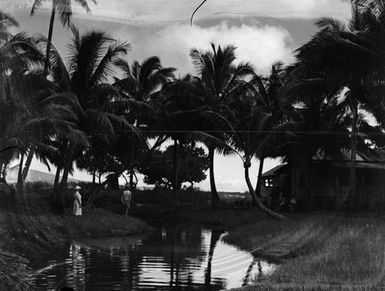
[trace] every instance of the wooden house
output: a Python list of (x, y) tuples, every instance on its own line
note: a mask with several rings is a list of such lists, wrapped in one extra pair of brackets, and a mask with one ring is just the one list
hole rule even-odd
[[(307, 166), (300, 163), (284, 164), (276, 167), (264, 173), (261, 194), (265, 199), (272, 195), (273, 191), (278, 191), (297, 200), (298, 204), (304, 208), (310, 205), (312, 208), (321, 209), (337, 209), (344, 205), (348, 195), (349, 187), (350, 152), (341, 152), (338, 158), (328, 158), (319, 153), (315, 155)], [(358, 152), (356, 156), (356, 183), (358, 199), (361, 206), (367, 209), (373, 210), (378, 209), (385, 209), (385, 151), (374, 150), (369, 153)]]

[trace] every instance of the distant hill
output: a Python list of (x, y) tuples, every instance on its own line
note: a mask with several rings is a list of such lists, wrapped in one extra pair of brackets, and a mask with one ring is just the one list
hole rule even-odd
[[(55, 175), (53, 174), (40, 171), (36, 170), (30, 169), (27, 176), (26, 181), (27, 182), (42, 182), (52, 184), (54, 183)], [(19, 165), (10, 168), (7, 173), (7, 182), (12, 183), (16, 183), (17, 181), (18, 173), (19, 169)], [(83, 181), (71, 178), (68, 178), (68, 182), (74, 183), (83, 182)]]

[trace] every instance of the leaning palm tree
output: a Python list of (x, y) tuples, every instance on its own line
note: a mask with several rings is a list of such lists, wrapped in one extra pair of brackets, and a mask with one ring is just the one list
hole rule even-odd
[(269, 117), (269, 115), (261, 107), (257, 105), (257, 99), (253, 92), (249, 92), (246, 94), (238, 96), (228, 105), (232, 107), (235, 117), (233, 123), (234, 130), (231, 134), (231, 140), (230, 144), (234, 151), (242, 160), (245, 171), (244, 172), (245, 179), (253, 204), (264, 213), (276, 219), (285, 219), (285, 217), (265, 207), (256, 194), (250, 179), (249, 170), (251, 166), (252, 158), (262, 151), (262, 149), (265, 145), (263, 142), (264, 130), (263, 126)]
[[(48, 38), (46, 49), (46, 55), (44, 69), (44, 74), (47, 75), (48, 71), (50, 57), (52, 40), (55, 17), (56, 13), (60, 13), (60, 20), (64, 26), (70, 26), (70, 22), (72, 14), (72, 7), (71, 0), (50, 0), (52, 1), (50, 21), (49, 27)], [(34, 0), (30, 14), (34, 15), (35, 11), (41, 7), (44, 1), (42, 0)], [(88, 12), (90, 12), (90, 9), (87, 3), (87, 0), (74, 0), (78, 3)], [(96, 1), (92, 0), (93, 1), (96, 5)]]
[[(236, 64), (235, 47), (230, 45), (223, 48), (222, 47), (211, 44), (212, 51), (202, 52), (196, 49), (191, 50), (190, 55), (197, 70), (200, 80), (197, 93), (204, 101), (205, 105), (209, 107), (212, 111), (217, 113), (229, 120), (232, 118), (232, 112), (228, 105), (228, 101), (235, 95), (243, 93), (246, 89), (245, 83), (242, 82), (245, 78), (254, 74), (252, 67), (248, 64)], [(216, 188), (214, 174), (214, 160), (215, 150), (226, 153), (226, 148), (221, 147), (216, 143), (206, 143), (209, 151), (210, 167), (210, 185), (212, 198), (212, 202), (214, 206), (220, 201)], [(217, 132), (217, 137), (222, 140), (225, 136)]]

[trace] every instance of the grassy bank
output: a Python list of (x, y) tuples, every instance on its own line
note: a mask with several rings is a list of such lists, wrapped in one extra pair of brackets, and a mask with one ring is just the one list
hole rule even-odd
[(138, 191), (134, 197), (138, 205), (133, 211), (135, 217), (123, 218), (120, 202), (120, 192), (104, 192), (96, 201), (96, 208), (84, 209), (84, 216), (75, 218), (70, 215), (70, 207), (65, 217), (51, 214), (48, 207), (49, 193), (42, 190), (29, 193), (23, 207), (13, 208), (18, 204), (11, 197), (1, 205), (0, 219), (2, 240), (0, 255), (0, 290), (18, 290), (14, 288), (5, 288), (1, 281), (5, 273), (1, 267), (7, 266), (8, 274), (14, 274), (6, 278), (9, 286), (15, 286), (22, 290), (28, 290), (28, 276), (39, 262), (44, 262), (56, 249), (61, 248), (69, 239), (127, 235), (151, 230), (144, 220), (151, 224), (194, 224), (205, 225), (215, 229), (227, 230), (229, 234), (225, 237), (226, 241), (247, 250), (256, 249), (259, 255), (279, 262), (279, 267), (271, 276), (257, 282), (255, 286), (245, 287), (237, 290), (317, 290), (366, 289), (380, 290), (384, 284), (385, 264), (385, 216), (381, 214), (371, 214), (349, 215), (341, 213), (291, 214), (286, 222), (273, 220), (237, 201), (229, 200), (222, 194), (225, 202), (220, 209), (212, 209), (208, 202), (209, 194), (204, 192), (180, 193), (182, 207), (176, 210), (172, 205), (172, 193), (160, 192)]
[(273, 221), (266, 219), (246, 225), (244, 225), (233, 231), (225, 238), (228, 242), (238, 245), (245, 249), (257, 248), (260, 255), (279, 259), (281, 263), (277, 271), (256, 286), (241, 288), (236, 290), (317, 290), (366, 289), (380, 290), (384, 288), (385, 265), (385, 222), (383, 218), (371, 214), (358, 216), (324, 213), (324, 214), (292, 216), (290, 220), (283, 222)]
[(82, 217), (72, 217), (70, 208), (65, 215), (55, 215), (50, 211), (49, 200), (50, 190), (41, 189), (33, 192), (26, 191), (26, 198), (22, 199), (14, 194), (1, 193), (0, 216), (0, 233), (2, 237), (0, 247), (0, 290), (29, 290), (31, 286), (31, 277), (33, 269), (38, 266), (59, 249), (63, 248), (70, 239), (93, 237), (129, 235), (135, 233), (149, 232), (151, 227), (139, 219), (132, 217), (127, 217), (102, 209), (95, 208), (91, 209), (85, 209)]
[[(252, 221), (260, 219), (263, 215), (258, 214), (255, 210), (250, 208), (250, 200), (246, 193), (227, 193), (223, 192), (219, 193), (222, 202), (219, 209), (213, 209), (210, 203), (211, 196), (210, 192), (198, 191), (179, 191), (177, 194), (180, 201), (180, 207), (174, 207), (174, 195), (172, 191), (162, 190), (135, 190), (134, 197), (136, 207), (132, 209), (133, 215), (141, 218), (147, 221), (151, 224), (163, 224), (161, 225), (174, 224), (177, 220), (179, 225), (188, 224), (186, 225), (197, 224), (217, 228), (228, 229)], [(96, 205), (115, 213), (121, 213), (120, 195), (120, 191), (110, 191), (101, 193)]]

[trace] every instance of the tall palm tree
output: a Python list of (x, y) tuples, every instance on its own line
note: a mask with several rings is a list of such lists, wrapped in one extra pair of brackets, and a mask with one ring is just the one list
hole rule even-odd
[[(0, 122), (2, 129), (2, 133), (0, 137), (0, 145), (6, 145), (9, 150), (17, 151), (21, 151), (21, 157), (18, 184), (22, 185), (28, 173), (29, 166), (32, 160), (33, 155), (33, 151), (30, 147), (31, 139), (40, 136), (42, 128), (37, 131), (37, 123), (42, 127), (51, 122), (51, 129), (56, 128), (63, 125), (60, 115), (59, 110), (63, 113), (66, 109), (55, 102), (55, 97), (50, 95), (52, 92), (52, 87), (50, 82), (41, 78), (41, 68), (43, 57), (36, 44), (38, 40), (23, 33), (12, 36), (7, 30), (8, 27), (17, 24), (17, 22), (4, 13), (0, 13), (1, 21), (0, 29), (1, 35), (0, 48), (1, 68), (0, 77), (1, 81), (0, 100), (2, 112), (2, 118)], [(7, 165), (13, 157), (13, 153), (9, 152), (1, 156), (6, 158), (0, 162), (0, 168), (5, 169)], [(24, 168), (23, 169), (24, 155), (24, 150), (30, 149), (28, 157)]]
[(18, 25), (17, 21), (9, 15), (0, 10), (0, 85), (1, 83), (0, 92), (0, 131), (0, 175), (1, 181), (6, 182), (5, 177), (6, 168), (13, 156), (13, 151), (17, 148), (15, 144), (11, 145), (6, 137), (6, 131), (8, 128), (9, 121), (6, 112), (9, 112), (7, 107), (10, 105), (7, 100), (9, 96), (8, 91), (5, 84), (7, 83), (7, 72), (14, 59), (18, 57), (16, 51), (12, 50), (8, 45), (12, 37), (9, 31), (9, 27), (17, 27)]
[[(306, 197), (309, 210), (313, 206), (312, 196), (312, 160), (315, 155), (321, 155), (334, 159), (340, 159), (342, 151), (349, 149), (349, 129), (352, 119), (349, 108), (348, 96), (343, 95), (339, 84), (313, 74), (313, 78), (307, 79), (307, 74), (303, 75), (297, 74), (301, 71), (294, 68), (302, 64), (296, 64), (287, 70), (287, 81), (283, 90), (286, 99), (296, 105), (277, 126), (273, 127), (271, 133), (266, 137), (267, 153), (273, 156), (284, 156), (292, 167), (292, 185), (295, 191), (302, 191), (298, 185), (302, 184), (305, 188)], [(371, 140), (371, 145), (376, 144), (381, 145), (382, 141), (373, 134), (380, 128), (370, 126), (363, 116), (359, 116), (359, 127), (358, 146), (361, 151), (369, 151), (367, 144)], [(294, 196), (300, 194), (296, 192)]]
[[(77, 118), (72, 110), (70, 106), (70, 102), (65, 103), (66, 100), (72, 100), (72, 96), (68, 93), (55, 94), (51, 82), (47, 80), (41, 70), (37, 72), (29, 71), (29, 74), (20, 74), (16, 72), (10, 74), (11, 83), (11, 87), (15, 88), (12, 93), (23, 106), (18, 112), (16, 117), (21, 120), (19, 126), (8, 136), (19, 140), (19, 144), (23, 145), (19, 150), (21, 155), (19, 169), (18, 185), (21, 192), (23, 191), (23, 185), (26, 178), (36, 149), (43, 139), (58, 134), (68, 134)], [(24, 154), (29, 151), (28, 156), (24, 164)]]
[(382, 81), (384, 76), (384, 68), (385, 60), (383, 52), (385, 45), (385, 34), (384, 23), (385, 7), (382, 1), (352, 1), (352, 19), (347, 27), (334, 19), (325, 18), (318, 21), (320, 31), (306, 44), (297, 50), (297, 59), (302, 65), (302, 69), (309, 79), (315, 75), (327, 79), (328, 83), (337, 85), (341, 88), (347, 88), (346, 96), (352, 117), (351, 123), (350, 146), (351, 156), (350, 167), (349, 200), (351, 209), (357, 208), (356, 197), (356, 171), (355, 167), (357, 143), (357, 124), (360, 108), (365, 107), (373, 113), (379, 122), (383, 122), (383, 106), (377, 106), (383, 103), (379, 92), (383, 91)]
[(178, 199), (176, 192), (180, 189), (179, 174), (179, 160), (181, 151), (180, 148), (186, 144), (198, 141), (208, 143), (217, 143), (224, 144), (219, 139), (209, 133), (219, 130), (231, 131), (231, 127), (226, 119), (218, 113), (212, 111), (210, 107), (206, 106), (202, 97), (196, 94), (196, 88), (195, 83), (198, 80), (188, 75), (171, 83), (166, 84), (163, 88), (157, 112), (157, 117), (156, 122), (150, 129), (163, 139), (171, 138), (174, 143), (174, 156), (173, 160), (174, 174), (174, 181), (173, 185), (175, 202), (178, 204)]
[[(142, 140), (142, 136), (134, 125), (130, 124), (126, 119), (123, 112), (117, 112), (116, 104), (120, 99), (120, 93), (115, 86), (108, 82), (113, 79), (114, 75), (118, 69), (116, 65), (117, 60), (126, 55), (128, 48), (128, 44), (117, 42), (103, 32), (97, 31), (93, 31), (80, 35), (79, 31), (73, 27), (73, 38), (69, 48), (69, 57), (68, 66), (65, 65), (57, 51), (53, 51), (51, 60), (52, 66), (52, 74), (54, 81), (61, 90), (68, 90), (76, 95), (78, 103), (77, 111), (78, 117), (78, 128), (87, 135), (90, 142), (89, 146), (92, 146), (92, 141), (97, 139), (99, 143), (102, 142), (108, 147), (116, 141), (117, 134), (125, 132), (132, 133), (134, 137)], [(63, 177), (59, 187), (62, 193), (66, 187), (68, 175), (73, 163), (76, 159), (77, 155), (81, 154), (85, 146), (88, 146), (84, 139), (75, 138), (68, 140), (65, 150), (65, 161), (63, 169)], [(84, 140), (78, 145), (76, 140)], [(81, 135), (80, 131), (76, 134)]]
[[(266, 138), (272, 129), (284, 120), (289, 118), (293, 110), (291, 100), (286, 96), (285, 87), (286, 76), (285, 75), (285, 71), (281, 62), (277, 62), (272, 65), (268, 76), (264, 77), (261, 77), (256, 74), (253, 78), (252, 82), (254, 86), (253, 89), (258, 99), (257, 102), (257, 106), (269, 116), (264, 120), (264, 124), (260, 126), (263, 130), (261, 138)], [(255, 189), (256, 195), (260, 196), (261, 185), (264, 161), (269, 152), (265, 150), (257, 154), (260, 162), (259, 165), (257, 183)]]
[[(44, 69), (44, 73), (47, 77), (49, 64), (51, 49), (52, 40), (55, 17), (56, 13), (60, 13), (60, 19), (63, 25), (69, 27), (72, 14), (72, 7), (71, 0), (50, 0), (52, 1), (50, 21), (48, 35), (48, 39), (46, 49), (46, 54)], [(35, 11), (40, 8), (45, 1), (41, 0), (34, 0), (31, 10), (30, 15), (34, 15)], [(78, 3), (88, 12), (90, 12), (90, 9), (88, 5), (87, 0), (74, 0)], [(96, 0), (91, 1), (96, 4)]]
[[(211, 51), (202, 52), (196, 49), (191, 50), (190, 55), (197, 70), (200, 80), (200, 84), (197, 94), (204, 99), (204, 103), (213, 111), (221, 115), (226, 119), (230, 120), (232, 116), (231, 108), (228, 107), (228, 102), (235, 94), (241, 94), (247, 89), (243, 81), (245, 78), (254, 74), (252, 67), (248, 64), (236, 64), (235, 47), (230, 45), (223, 48), (211, 43)], [(209, 151), (210, 167), (210, 184), (212, 199), (211, 199), (214, 206), (220, 202), (215, 183), (214, 172), (214, 160), (215, 150), (226, 151), (226, 148), (221, 147), (216, 143), (206, 143)], [(226, 137), (217, 131), (217, 137), (222, 140)]]

